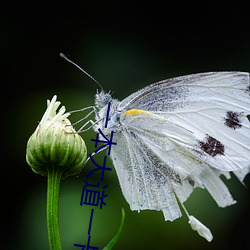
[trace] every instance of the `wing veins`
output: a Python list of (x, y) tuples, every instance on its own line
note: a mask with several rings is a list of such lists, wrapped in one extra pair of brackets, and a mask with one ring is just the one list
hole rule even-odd
[[(141, 173), (143, 176), (142, 180), (143, 180), (144, 189), (146, 193), (147, 201), (149, 207), (149, 199), (150, 201), (148, 191), (146, 186), (144, 172), (141, 167), (139, 163), (138, 166), (140, 169)], [(133, 135), (129, 138), (133, 138), (133, 143), (137, 145), (139, 149), (140, 147), (140, 146), (133, 136)], [(131, 153), (136, 156), (135, 157), (137, 160), (138, 162), (138, 158), (136, 154), (133, 153), (135, 152)], [(134, 173), (134, 169), (132, 167), (134, 176), (135, 181), (136, 181), (136, 177)], [(139, 194), (140, 193), (136, 193), (139, 195), (136, 197), (140, 197)], [(144, 154), (145, 155), (144, 151), (140, 151)], [(130, 131), (127, 132), (130, 133)], [(136, 189), (139, 190), (139, 188)], [(139, 201), (141, 200), (139, 199), (138, 199)]]
[[(128, 151), (130, 158), (131, 159), (133, 159), (134, 152), (132, 150), (131, 143), (129, 143), (130, 139), (127, 135), (128, 134), (124, 133), (124, 138), (125, 136), (128, 147)], [(134, 183), (136, 186), (136, 188), (131, 190), (134, 191), (136, 192), (137, 201), (139, 201), (140, 202), (138, 190), (139, 190), (138, 184), (136, 180), (136, 177), (133, 166), (131, 169), (132, 169), (133, 175), (133, 179), (135, 180)], [(131, 196), (131, 197), (133, 197), (133, 195), (132, 193)], [(130, 163), (132, 167), (131, 161), (130, 162)], [(133, 202), (133, 198), (132, 199)]]

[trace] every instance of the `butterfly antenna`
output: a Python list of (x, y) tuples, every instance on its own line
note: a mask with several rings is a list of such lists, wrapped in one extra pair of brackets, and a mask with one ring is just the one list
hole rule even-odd
[(76, 67), (90, 78), (96, 83), (97, 83), (97, 84), (101, 89), (102, 91), (103, 89), (102, 85), (97, 81), (97, 80), (84, 70), (78, 65), (67, 57), (67, 56), (62, 53), (60, 53), (60, 57), (62, 58)]

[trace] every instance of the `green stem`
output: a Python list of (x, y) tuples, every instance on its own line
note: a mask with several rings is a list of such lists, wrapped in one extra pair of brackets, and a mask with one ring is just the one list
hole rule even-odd
[(102, 249), (104, 250), (111, 250), (115, 244), (118, 239), (123, 227), (125, 219), (125, 212), (123, 208), (122, 209), (122, 216), (119, 227), (118, 228), (115, 234), (108, 244)]
[(63, 171), (59, 168), (54, 166), (55, 167), (49, 168), (48, 169), (48, 173), (47, 194), (47, 222), (48, 236), (50, 248), (50, 250), (61, 250), (60, 234), (59, 227), (59, 193), (60, 183), (62, 172)]

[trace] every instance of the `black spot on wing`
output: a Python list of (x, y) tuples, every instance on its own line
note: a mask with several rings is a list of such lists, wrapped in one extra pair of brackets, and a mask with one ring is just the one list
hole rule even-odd
[(187, 178), (186, 178), (189, 183), (193, 188), (195, 184), (195, 182), (192, 178), (188, 176)]
[(224, 124), (230, 128), (234, 129), (238, 129), (238, 128), (242, 127), (241, 122), (242, 113), (230, 111), (227, 111), (226, 117), (224, 119)]
[(202, 150), (211, 156), (214, 157), (217, 155), (224, 155), (224, 150), (225, 152), (224, 146), (221, 142), (212, 137), (208, 135), (207, 136), (204, 141), (199, 141), (199, 145)]

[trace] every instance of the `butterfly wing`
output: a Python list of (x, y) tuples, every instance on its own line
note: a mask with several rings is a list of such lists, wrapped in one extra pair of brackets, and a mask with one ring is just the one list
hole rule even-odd
[(249, 159), (250, 151), (250, 124), (246, 117), (249, 113), (250, 107), (249, 84), (248, 74), (236, 72), (223, 72), (221, 73), (213, 73), (199, 74), (171, 79), (151, 85), (133, 94), (120, 103), (119, 108), (123, 113), (120, 118), (120, 122), (125, 128), (115, 135), (116, 146), (112, 148), (111, 155), (121, 185), (122, 191), (132, 210), (152, 209), (157, 210), (162, 210), (166, 220), (174, 220), (181, 215), (175, 196), (175, 194), (182, 203), (188, 198), (194, 187), (199, 186), (208, 190), (219, 206), (223, 207), (235, 203), (225, 184), (220, 180), (221, 171), (233, 171), (241, 181), (249, 171), (250, 165)]
[(159, 210), (163, 211), (165, 218), (172, 221), (181, 215), (173, 190), (168, 182), (168, 178), (164, 178), (160, 177), (161, 181), (157, 179), (156, 170), (152, 163), (153, 163), (145, 154), (142, 147), (138, 147), (138, 142), (128, 134), (124, 133), (120, 134), (119, 138), (114, 138), (117, 142), (116, 146), (111, 149), (111, 157), (113, 161), (122, 191), (125, 198), (130, 205), (131, 210), (136, 210), (138, 211), (147, 209), (154, 210)]
[[(225, 171), (232, 171), (250, 167), (249, 159), (250, 141), (250, 124), (246, 116), (250, 113), (250, 92), (249, 77), (247, 73), (237, 72), (219, 72), (217, 73), (207, 73), (190, 75), (171, 79), (153, 84), (135, 93), (121, 102), (120, 107), (123, 110), (142, 110), (151, 112), (166, 119), (173, 124), (193, 133), (195, 138), (191, 150), (199, 154), (201, 159), (217, 169)], [(177, 141), (181, 139), (181, 135), (173, 131)], [(187, 143), (183, 140), (182, 146), (187, 148)]]
[(234, 203), (233, 198), (225, 185), (219, 177), (219, 171), (211, 168), (207, 163), (202, 161), (179, 143), (176, 143), (171, 134), (174, 132), (178, 134), (186, 144), (192, 146), (192, 142), (196, 139), (192, 133), (170, 123), (165, 119), (153, 114), (148, 114), (142, 113), (135, 116), (125, 115), (121, 118), (121, 122), (127, 125), (122, 133), (116, 134), (114, 140), (118, 143), (111, 151), (111, 155), (119, 180), (123, 194), (130, 206), (132, 210), (142, 210), (146, 209), (163, 211), (165, 219), (173, 221), (181, 215), (175, 194), (182, 203), (187, 199), (195, 187), (206, 188), (213, 197), (219, 206), (223, 207)]

